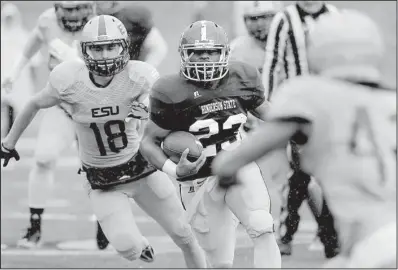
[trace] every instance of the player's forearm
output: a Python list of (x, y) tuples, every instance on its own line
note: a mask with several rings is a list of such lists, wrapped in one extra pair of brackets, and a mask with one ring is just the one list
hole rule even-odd
[(147, 136), (144, 136), (140, 144), (140, 151), (143, 156), (154, 166), (159, 170), (162, 170), (163, 166), (168, 158), (164, 153), (160, 146), (160, 143), (154, 141), (154, 139)]
[(4, 146), (9, 149), (14, 149), (17, 142), (24, 131), (29, 125), (39, 110), (40, 108), (33, 102), (28, 102), (24, 108), (22, 110), (17, 116), (15, 121), (9, 133), (4, 140)]
[(38, 30), (34, 30), (28, 40), (23, 49), (22, 53), (16, 62), (13, 67), (10, 75), (14, 80), (17, 79), (24, 67), (28, 64), (30, 60), (40, 49), (42, 45), (42, 40), (39, 35)]
[(264, 102), (259, 106), (255, 109), (250, 112), (254, 115), (254, 116), (260, 120), (265, 121), (267, 116), (267, 114), (270, 108), (270, 102), (266, 100), (264, 100)]
[(215, 174), (223, 176), (230, 176), (236, 173), (241, 168), (265, 155), (273, 150), (284, 147), (295, 132), (295, 127), (287, 123), (283, 124), (270, 122), (266, 122), (245, 139), (242, 142), (239, 147), (231, 151), (223, 151), (216, 157), (212, 165), (212, 169)]

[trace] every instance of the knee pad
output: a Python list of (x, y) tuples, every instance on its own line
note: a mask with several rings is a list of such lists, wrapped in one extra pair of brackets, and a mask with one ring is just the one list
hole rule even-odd
[(183, 218), (178, 222), (178, 226), (177, 228), (173, 228), (173, 231), (169, 232), (169, 234), (172, 239), (176, 244), (178, 246), (181, 248), (192, 243), (195, 238), (191, 227)]
[(255, 211), (251, 211), (249, 218), (249, 224), (247, 228), (246, 229), (250, 237), (253, 238), (259, 237), (261, 235), (267, 233), (273, 233), (274, 231), (274, 223), (272, 215), (267, 211), (265, 210), (253, 210)]
[(141, 255), (143, 248), (143, 247), (142, 243), (135, 243), (135, 242), (131, 236), (124, 234), (117, 234), (110, 237), (109, 236), (109, 240), (112, 245), (121, 256), (130, 261), (138, 260)]

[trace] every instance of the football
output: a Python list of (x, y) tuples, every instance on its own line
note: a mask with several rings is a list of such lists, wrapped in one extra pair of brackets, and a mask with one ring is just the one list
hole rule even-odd
[(178, 163), (180, 159), (181, 155), (185, 149), (189, 148), (190, 150), (188, 154), (187, 159), (191, 162), (196, 161), (200, 156), (203, 150), (203, 147), (199, 140), (193, 135), (191, 133), (180, 131), (170, 133), (164, 140), (163, 143), (163, 151), (173, 162)]

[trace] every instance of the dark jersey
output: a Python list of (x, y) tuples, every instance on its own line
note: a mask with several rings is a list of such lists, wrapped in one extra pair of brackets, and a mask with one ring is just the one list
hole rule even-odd
[(143, 43), (153, 26), (152, 14), (150, 10), (140, 4), (132, 3), (122, 2), (117, 5), (108, 8), (103, 10), (102, 13), (103, 14), (111, 15), (119, 19), (125, 26), (129, 36), (129, 46), (130, 60), (141, 60), (141, 51)]
[(264, 102), (265, 97), (260, 75), (256, 68), (242, 62), (230, 62), (228, 74), (220, 80), (217, 86), (212, 88), (205, 88), (196, 82), (190, 81), (178, 74), (163, 77), (158, 80), (152, 89), (150, 99), (150, 119), (163, 129), (175, 131), (185, 131), (193, 134), (202, 142), (207, 159), (206, 163), (196, 175), (188, 177), (182, 180), (190, 180), (210, 176), (211, 172), (210, 165), (214, 157), (219, 151), (227, 149), (232, 144), (240, 140), (239, 129), (242, 124), (246, 122), (247, 112), (256, 108)]

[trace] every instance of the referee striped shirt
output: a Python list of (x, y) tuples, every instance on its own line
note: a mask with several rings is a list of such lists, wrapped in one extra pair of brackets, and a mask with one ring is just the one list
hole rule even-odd
[(296, 4), (286, 7), (283, 11), (276, 14), (271, 24), (267, 40), (265, 59), (263, 69), (263, 82), (266, 92), (268, 100), (270, 100), (274, 90), (282, 80), (308, 73), (308, 66), (306, 52), (306, 35), (312, 24), (320, 15), (329, 12), (336, 12), (337, 8), (326, 3), (319, 12), (313, 14), (309, 14), (303, 10)]

